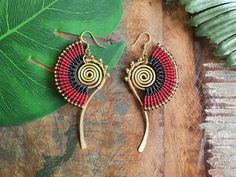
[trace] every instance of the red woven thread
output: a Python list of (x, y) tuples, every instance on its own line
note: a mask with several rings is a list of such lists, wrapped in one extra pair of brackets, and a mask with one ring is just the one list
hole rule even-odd
[(175, 66), (172, 59), (171, 58), (168, 53), (165, 52), (162, 48), (158, 46), (154, 51), (152, 55), (152, 57), (159, 61), (163, 68), (165, 73), (165, 80), (164, 84), (158, 92), (152, 95), (148, 95), (144, 97), (144, 108), (146, 109), (151, 108), (156, 106), (161, 105), (169, 99), (173, 92), (175, 88), (177, 80), (176, 79), (176, 71)]
[(81, 42), (73, 44), (66, 49), (61, 55), (56, 68), (55, 70), (56, 74), (57, 85), (58, 85), (60, 91), (68, 101), (72, 102), (77, 105), (83, 106), (87, 101), (88, 100), (88, 96), (89, 95), (78, 92), (78, 90), (74, 89), (71, 84), (69, 80), (68, 71), (70, 66), (74, 59), (78, 56), (84, 55), (84, 51), (83, 46)]

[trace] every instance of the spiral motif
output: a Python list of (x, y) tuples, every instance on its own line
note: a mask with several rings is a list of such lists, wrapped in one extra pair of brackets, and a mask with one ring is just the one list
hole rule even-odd
[(144, 64), (141, 65), (137, 66), (136, 66), (133, 71), (131, 76), (132, 78), (133, 83), (135, 87), (141, 90), (145, 90), (145, 88), (147, 88), (151, 86), (155, 81), (156, 77), (155, 70), (154, 72), (153, 68), (148, 65)]
[(88, 62), (90, 63), (86, 63), (81, 66), (78, 71), (78, 78), (81, 83), (87, 86), (89, 87), (87, 88), (95, 88), (100, 85), (101, 82), (103, 78), (103, 73), (101, 67), (96, 64), (92, 62)]

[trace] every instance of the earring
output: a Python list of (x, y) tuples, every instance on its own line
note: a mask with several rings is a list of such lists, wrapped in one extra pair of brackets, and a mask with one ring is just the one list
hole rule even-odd
[[(142, 55), (137, 62), (132, 61), (129, 68), (126, 69), (127, 76), (125, 77), (125, 81), (127, 81), (129, 86), (141, 105), (144, 113), (146, 126), (144, 135), (141, 143), (138, 149), (139, 152), (143, 152), (146, 146), (149, 129), (149, 123), (147, 111), (153, 110), (155, 108), (159, 108), (163, 106), (168, 102), (173, 95), (177, 87), (178, 83), (177, 78), (178, 80), (177, 67), (173, 57), (167, 50), (163, 49), (158, 43), (156, 48), (148, 60), (146, 47), (151, 41), (151, 35), (145, 31), (145, 33), (141, 33), (137, 39), (131, 47), (135, 46), (142, 35), (146, 34), (149, 38), (148, 42), (144, 44)], [(144, 92), (142, 99), (139, 95), (140, 90)]]
[[(86, 108), (91, 99), (95, 94), (98, 90), (102, 88), (106, 80), (109, 75), (106, 71), (108, 67), (102, 63), (102, 59), (96, 60), (89, 49), (89, 44), (83, 39), (83, 35), (87, 32), (91, 36), (95, 43), (100, 47), (105, 48), (105, 47), (98, 44), (98, 43), (90, 31), (85, 31), (80, 35), (80, 40), (68, 46), (61, 54), (55, 68), (55, 81), (58, 89), (61, 94), (67, 101), (76, 106), (82, 108), (80, 118), (80, 138), (81, 148), (84, 149), (86, 148), (86, 144), (84, 138), (83, 121)], [(87, 47), (84, 51), (84, 44)]]

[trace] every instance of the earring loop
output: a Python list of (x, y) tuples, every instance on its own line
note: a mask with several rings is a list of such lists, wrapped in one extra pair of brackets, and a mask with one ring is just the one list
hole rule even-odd
[[(137, 62), (133, 61), (130, 63), (130, 67), (126, 69), (127, 76), (125, 77), (125, 81), (127, 81), (129, 86), (142, 107), (143, 112), (145, 117), (145, 125), (146, 125), (143, 137), (138, 149), (139, 152), (143, 152), (146, 145), (149, 132), (149, 119), (147, 111), (149, 111), (155, 108), (159, 108), (163, 106), (168, 102), (173, 95), (178, 85), (178, 73), (176, 63), (172, 55), (166, 50), (158, 44), (157, 45), (150, 58), (147, 57), (147, 52), (146, 47), (151, 41), (151, 35), (147, 32), (142, 32), (138, 37), (134, 43), (134, 44), (129, 47), (134, 47), (142, 36), (146, 34), (150, 39), (144, 44), (143, 49), (142, 57), (139, 58)], [(143, 94), (139, 93), (143, 90)]]
[(80, 36), (80, 40), (84, 43), (86, 44), (87, 48), (85, 50), (85, 54), (83, 58), (83, 59), (86, 64), (86, 57), (90, 57), (91, 56), (91, 52), (89, 48), (89, 43), (84, 40), (83, 37), (85, 33), (88, 33), (91, 37), (97, 46), (102, 47), (100, 48), (105, 48), (105, 46), (100, 45), (97, 41), (95, 37), (93, 36), (92, 32), (91, 32), (87, 30), (85, 31), (83, 31)]
[(85, 31), (83, 31), (80, 36), (80, 40), (87, 45), (87, 49), (84, 51), (89, 55), (90, 55), (89, 44), (89, 43), (84, 40), (83, 37), (85, 33), (88, 33), (92, 38), (96, 45), (102, 48), (105, 48), (105, 46), (103, 46), (97, 42), (96, 38), (93, 36), (92, 32), (91, 32), (87, 30)]
[(143, 58), (147, 58), (147, 52), (146, 48), (147, 46), (151, 41), (151, 34), (147, 32), (144, 32), (140, 34), (136, 40), (130, 47), (132, 48), (136, 45), (137, 45), (138, 42), (141, 37), (146, 34), (148, 36), (149, 40), (144, 44), (143, 49), (142, 56)]

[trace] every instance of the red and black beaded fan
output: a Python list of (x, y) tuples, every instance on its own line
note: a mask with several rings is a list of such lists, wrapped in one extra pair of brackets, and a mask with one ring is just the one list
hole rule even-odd
[(124, 80), (128, 81), (131, 88), (134, 93), (138, 97), (136, 89), (144, 90), (144, 98), (139, 98), (137, 99), (142, 100), (142, 104), (145, 110), (150, 110), (155, 108), (162, 107), (173, 95), (176, 89), (177, 85), (177, 69), (176, 64), (173, 58), (170, 53), (165, 50), (159, 44), (154, 51), (149, 59), (145, 58), (141, 58), (136, 62), (131, 62), (131, 67), (127, 71), (128, 76)]
[(84, 58), (84, 49), (82, 43), (83, 42), (77, 42), (67, 47), (63, 52), (59, 58), (55, 68), (55, 78), (56, 84), (58, 87), (59, 91), (66, 100), (71, 103), (77, 106), (81, 107), (87, 102), (88, 98), (88, 86), (81, 83), (78, 78), (78, 70), (84, 63), (83, 56)]
[(158, 46), (154, 51), (152, 54), (151, 58), (149, 59), (148, 64), (152, 67), (155, 72), (156, 77), (154, 83), (149, 87), (145, 88), (145, 94), (143, 103), (144, 107), (145, 110), (149, 110), (151, 109), (160, 107), (167, 103), (173, 95), (176, 89), (177, 85), (177, 70), (175, 61), (174, 61), (172, 56), (165, 50), (160, 46), (158, 44)]
[(60, 56), (55, 68), (55, 78), (56, 84), (59, 90), (59, 91), (66, 100), (76, 106), (80, 107), (84, 107), (88, 101), (89, 95), (89, 89), (93, 89), (95, 88), (102, 87), (108, 74), (106, 72), (107, 66), (102, 64), (102, 59), (96, 60), (94, 56), (90, 55), (90, 52), (88, 48), (84, 51), (83, 45), (81, 41), (73, 44), (66, 48)]

